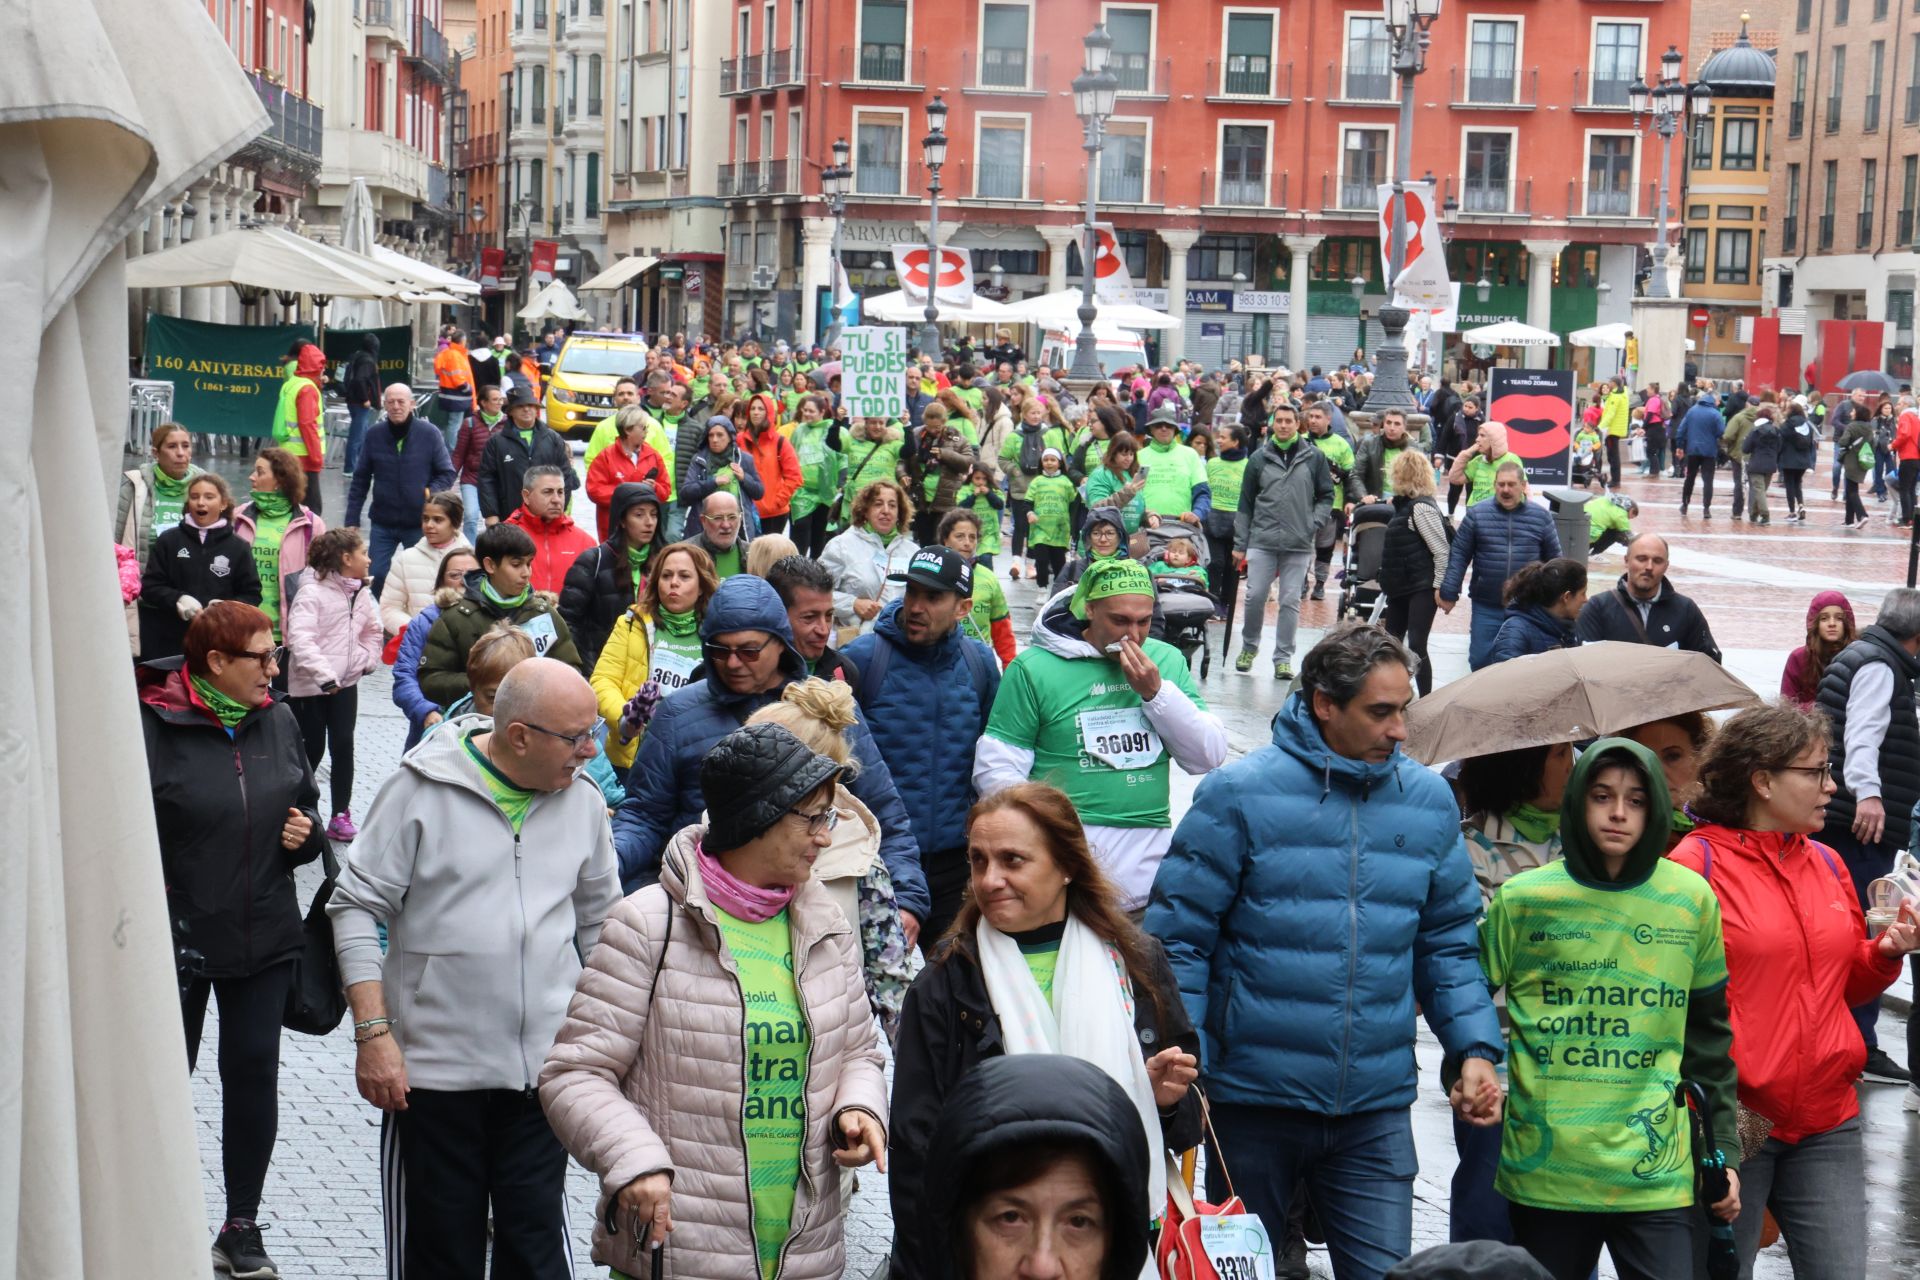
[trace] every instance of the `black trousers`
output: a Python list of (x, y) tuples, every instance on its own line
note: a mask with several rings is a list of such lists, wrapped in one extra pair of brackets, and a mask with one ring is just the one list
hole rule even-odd
[(314, 514), (319, 515), (323, 514), (322, 499), (322, 483), (323, 471), (306, 472), (307, 488), (301, 503)]
[(1781, 474), (1790, 515), (1805, 507), (1802, 485), (1805, 469), (1783, 469)]
[(1221, 604), (1217, 612), (1224, 616), (1232, 611), (1237, 601), (1240, 579), (1234, 567), (1231, 531), (1221, 535), (1209, 535), (1208, 579), (1211, 590)]
[(351, 807), (354, 767), (353, 743), (357, 714), (357, 686), (349, 686), (330, 694), (288, 698), (302, 733), (310, 766), (316, 770), (330, 746), (332, 753), (330, 780), (333, 815), (345, 812)]
[(784, 514), (776, 516), (759, 516), (760, 533), (765, 534), (786, 534), (789, 516)]
[(1431, 664), (1427, 646), (1430, 632), (1439, 610), (1434, 591), (1422, 590), (1406, 595), (1388, 598), (1382, 621), (1387, 633), (1404, 641), (1419, 660), (1415, 681), (1418, 693), (1423, 697), (1431, 692), (1433, 683)]
[(1466, 491), (1466, 486), (1462, 484), (1449, 484), (1448, 491), (1447, 509), (1449, 516), (1453, 515), (1461, 498)]
[(806, 516), (793, 521), (789, 534), (801, 555), (818, 559), (828, 540), (827, 529), (830, 517), (830, 509), (822, 505)]
[(1010, 499), (1009, 504), (1011, 511), (1011, 543), (1009, 549), (1010, 555), (1017, 560), (1026, 556), (1028, 526), (1026, 516), (1033, 508), (1032, 503), (1024, 499)]
[(1515, 1203), (1509, 1207), (1516, 1243), (1527, 1250), (1557, 1280), (1585, 1280), (1594, 1273), (1603, 1245), (1610, 1256), (1621, 1280), (1666, 1280), (1693, 1275), (1693, 1208), (1680, 1208), (1654, 1211), (1613, 1213), (1545, 1210)]
[(255, 1220), (277, 1137), (278, 1107), (277, 1087), (282, 1019), (294, 964), (289, 959), (247, 977), (196, 979), (182, 993), (182, 1008), (190, 1072), (196, 1067), (209, 994), (217, 1000), (219, 1013), (218, 1069), (222, 1096), (222, 1156), (226, 1219)]
[(1860, 493), (1861, 483), (1847, 477), (1844, 481), (1844, 491), (1845, 513), (1843, 523), (1849, 525), (1865, 522), (1868, 518)]
[(1898, 463), (1897, 478), (1897, 490), (1899, 497), (1898, 519), (1909, 524), (1915, 517), (1916, 484), (1920, 482), (1920, 460), (1903, 460)]
[[(569, 1280), (574, 1272), (564, 1192), (567, 1155), (548, 1124), (536, 1093), (513, 1090), (435, 1091), (413, 1088), (405, 1110), (384, 1115), (381, 1136), (381, 1170), (390, 1274), (401, 1280)], [(488, 1222), (492, 1218), (490, 1270)]]
[(1702, 484), (1702, 515), (1709, 515), (1712, 502), (1716, 461), (1713, 457), (1688, 456), (1685, 460), (1685, 477), (1683, 483), (1681, 507), (1683, 512), (1690, 503), (1694, 489), (1696, 477), (1700, 477)]
[(1033, 559), (1035, 568), (1035, 581), (1042, 589), (1046, 589), (1053, 578), (1061, 572), (1064, 567), (1066, 558), (1066, 547), (1038, 544), (1030, 544), (1028, 549)]
[(1610, 487), (1617, 488), (1621, 481), (1620, 437), (1608, 433), (1604, 441), (1605, 455), (1608, 467)]
[(923, 923), (920, 935), (921, 948), (930, 954), (933, 944), (944, 935), (962, 909), (970, 879), (970, 867), (967, 849), (962, 846), (922, 856), (922, 868), (927, 880), (931, 901), (931, 914)]

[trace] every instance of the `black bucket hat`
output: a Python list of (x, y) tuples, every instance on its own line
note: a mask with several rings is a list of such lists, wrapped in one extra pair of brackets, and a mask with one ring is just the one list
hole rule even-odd
[(701, 787), (708, 806), (709, 825), (703, 844), (709, 853), (735, 850), (771, 829), (794, 806), (842, 772), (842, 765), (813, 751), (782, 726), (763, 723), (742, 727), (721, 740), (708, 752), (701, 765)]

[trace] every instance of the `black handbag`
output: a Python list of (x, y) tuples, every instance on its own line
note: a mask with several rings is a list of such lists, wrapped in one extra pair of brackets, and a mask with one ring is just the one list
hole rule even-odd
[(348, 1006), (334, 944), (334, 930), (326, 910), (340, 870), (329, 841), (323, 841), (322, 862), (325, 873), (304, 919), (302, 952), (294, 959), (293, 977), (284, 1008), (282, 1022), (287, 1030), (321, 1037), (331, 1033), (344, 1018)]

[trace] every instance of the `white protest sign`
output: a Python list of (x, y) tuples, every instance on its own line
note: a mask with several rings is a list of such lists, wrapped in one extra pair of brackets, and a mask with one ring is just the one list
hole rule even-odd
[(906, 415), (904, 376), (907, 366), (907, 333), (902, 327), (854, 326), (844, 330), (840, 340), (842, 352), (842, 397), (853, 420), (864, 418), (901, 419)]

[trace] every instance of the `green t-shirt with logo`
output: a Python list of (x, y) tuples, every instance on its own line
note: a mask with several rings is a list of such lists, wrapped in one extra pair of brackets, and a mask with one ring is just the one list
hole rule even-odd
[(1038, 519), (1030, 525), (1027, 541), (1031, 544), (1066, 548), (1070, 542), (1070, 514), (1072, 505), (1078, 495), (1074, 484), (1062, 473), (1034, 477), (1028, 488), (1027, 499)]
[[(1074, 802), (1085, 824), (1126, 828), (1170, 827), (1170, 757), (1144, 713), (1141, 699), (1127, 681), (1116, 657), (1065, 658), (1037, 645), (1021, 652), (1006, 671), (985, 732), (1003, 743), (1034, 752), (1030, 778), (1060, 787)], [(1149, 638), (1142, 648), (1162, 674), (1203, 711), (1206, 705), (1184, 657), (1169, 644)]]
[(1018, 944), (1024, 962), (1045, 1000), (1051, 1005), (1061, 942), (1058, 937), (1047, 941), (1023, 942)]
[(260, 608), (271, 620), (273, 637), (277, 642), (281, 637), (282, 618), (280, 606), (282, 590), (279, 557), (286, 530), (291, 520), (291, 512), (276, 516), (267, 514), (256, 505), (254, 513), (255, 529), (252, 552), (261, 592)]
[(1002, 585), (994, 572), (976, 564), (971, 610), (962, 623), (965, 634), (992, 648), (991, 628), (994, 622), (1009, 617), (1010, 613)]
[(1228, 460), (1217, 457), (1207, 460), (1207, 475), (1211, 497), (1212, 511), (1230, 514), (1238, 511), (1241, 491), (1248, 459)]
[(1193, 486), (1208, 483), (1207, 460), (1177, 438), (1164, 449), (1154, 443), (1147, 444), (1138, 454), (1138, 461), (1148, 467), (1148, 477), (1142, 493), (1146, 510), (1167, 518), (1175, 518), (1193, 512)]
[(532, 801), (537, 793), (517, 787), (476, 747), (474, 739), (479, 730), (474, 730), (462, 738), (464, 750), (490, 797), (509, 822), (516, 836), (520, 833)]
[[(1352, 448), (1348, 441), (1330, 431), (1327, 435), (1315, 437), (1309, 434), (1307, 438), (1319, 449), (1337, 474), (1348, 475), (1352, 472), (1355, 460)], [(1345, 486), (1343, 482), (1335, 484), (1332, 505), (1336, 511), (1343, 507), (1345, 500)]]
[(1467, 500), (1469, 507), (1493, 496), (1496, 477), (1499, 467), (1511, 462), (1524, 468), (1524, 461), (1516, 454), (1509, 452), (1497, 460), (1489, 460), (1478, 453), (1466, 463), (1465, 472), (1469, 488)]
[(975, 492), (970, 486), (961, 491), (960, 506), (971, 509), (978, 517), (980, 522), (980, 535), (976, 555), (993, 555), (999, 551), (1001, 543), (1001, 508), (996, 508), (986, 494)]
[(790, 1228), (806, 1133), (806, 1090), (810, 1033), (796, 985), (789, 914), (785, 909), (761, 923), (742, 921), (717, 908), (713, 914), (736, 967), (745, 1005), (744, 1028), (747, 1077), (741, 1120), (747, 1147), (753, 1225), (761, 1275), (771, 1280)]
[(1499, 888), (1481, 925), (1481, 961), (1491, 985), (1505, 987), (1510, 1021), (1510, 1083), (1496, 1190), (1516, 1203), (1570, 1211), (1639, 1212), (1691, 1206), (1695, 1200), (1688, 1116), (1676, 1101), (1690, 1000), (1727, 983), (1719, 904), (1703, 879), (1683, 866), (1661, 859), (1645, 884), (1615, 890), (1580, 884), (1563, 860), (1514, 876)]

